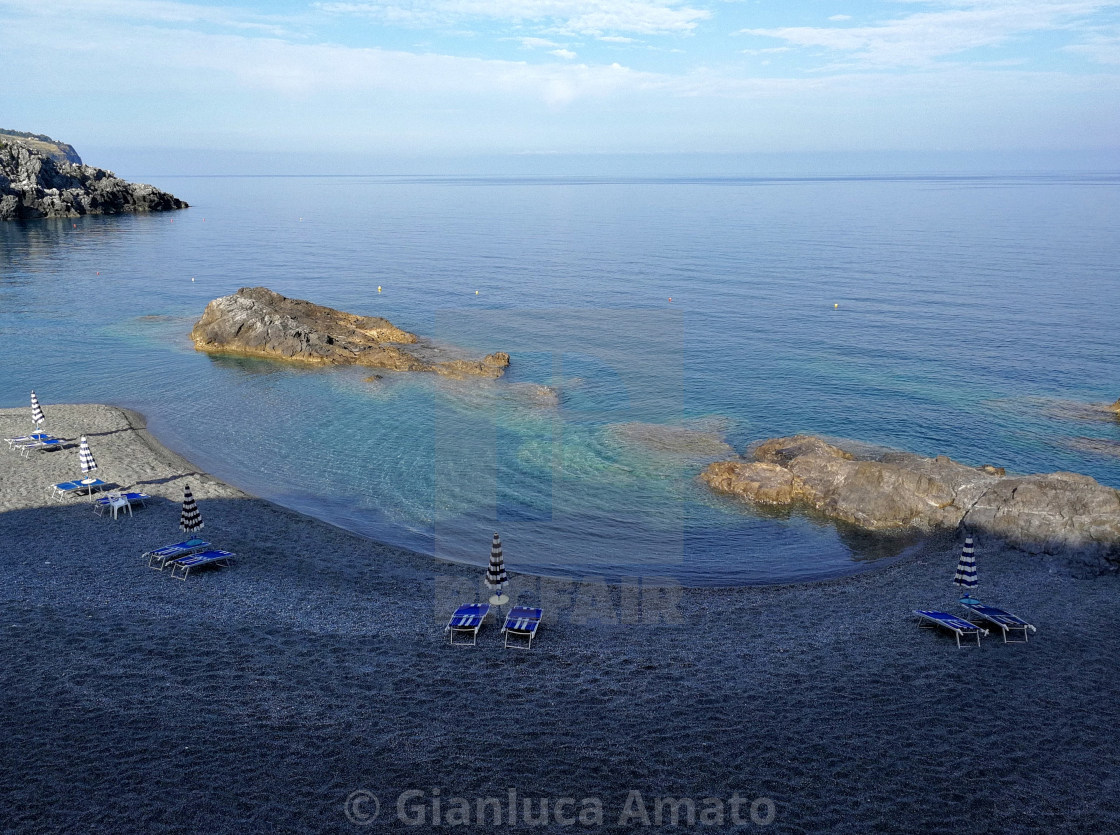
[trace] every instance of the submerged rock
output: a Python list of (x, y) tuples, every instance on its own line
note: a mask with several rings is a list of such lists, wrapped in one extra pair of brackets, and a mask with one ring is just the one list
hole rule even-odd
[(75, 154), (73, 162), (65, 149), (74, 150), (54, 142), (55, 151), (41, 141), (34, 141), (3, 133), (0, 137), (0, 221), (46, 217), (76, 217), (89, 214), (112, 214), (175, 210), (189, 207), (187, 203), (150, 185), (129, 183), (115, 176), (112, 172), (82, 164)]
[(697, 458), (725, 456), (733, 452), (733, 448), (724, 441), (721, 433), (687, 427), (638, 422), (612, 424), (607, 427), (607, 434), (621, 443), (648, 451)]
[(1120, 492), (1085, 476), (1065, 472), (1007, 477), (1001, 467), (970, 467), (943, 456), (929, 458), (905, 452), (887, 452), (872, 456), (858, 454), (815, 437), (801, 435), (767, 440), (754, 449), (754, 461), (740, 460), (712, 463), (700, 477), (713, 489), (765, 505), (810, 507), (835, 519), (872, 531), (952, 529), (960, 525), (997, 536), (1012, 545), (1029, 550), (1086, 553), (1120, 559)]
[(509, 364), (509, 355), (502, 352), (491, 354), (477, 361), (450, 356), (447, 351), (421, 342), (417, 336), (399, 328), (383, 318), (354, 315), (302, 300), (288, 298), (262, 287), (240, 289), (236, 293), (211, 301), (190, 333), (196, 349), (204, 352), (262, 357), (316, 365), (357, 365), (388, 370), (433, 372), (453, 377), (481, 376), (499, 378)]
[(509, 386), (510, 392), (520, 401), (528, 405), (546, 408), (557, 407), (560, 403), (560, 392), (557, 387), (549, 385), (524, 382), (526, 383), (514, 383)]
[(1097, 455), (1106, 455), (1120, 457), (1120, 441), (1100, 438), (1076, 437), (1065, 441), (1064, 445), (1079, 452)]

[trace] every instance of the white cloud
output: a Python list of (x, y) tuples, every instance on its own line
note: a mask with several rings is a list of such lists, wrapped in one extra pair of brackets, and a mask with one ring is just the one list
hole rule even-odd
[(169, 26), (186, 26), (204, 24), (233, 30), (283, 36), (292, 34), (290, 24), (295, 18), (274, 14), (264, 15), (249, 11), (173, 0), (50, 0), (49, 4), (39, 0), (2, 0), (0, 6), (8, 8), (15, 14), (40, 14), (55, 19), (64, 19), (76, 16), (94, 16), (102, 20), (124, 20)]
[(570, 60), (578, 57), (576, 53), (567, 49), (562, 48), (560, 49), (551, 50), (550, 54), (565, 59)]
[(626, 33), (646, 35), (685, 34), (692, 32), (699, 22), (711, 18), (710, 11), (685, 6), (681, 0), (411, 0), (382, 0), (378, 2), (317, 2), (314, 7), (323, 12), (342, 15), (355, 15), (402, 24), (423, 25), (446, 25), (471, 19), (494, 20), (519, 24), (534, 23), (552, 30), (591, 36), (600, 36), (613, 33)]
[(867, 26), (849, 27), (791, 27), (741, 30), (737, 33), (780, 39), (796, 47), (812, 47), (849, 54), (859, 65), (885, 67), (921, 66), (937, 59), (977, 48), (1001, 45), (1029, 33), (1077, 28), (1084, 17), (1120, 4), (1090, 0), (901, 0), (905, 2), (942, 7), (937, 11), (921, 12)]
[(850, 15), (842, 14), (837, 14), (829, 17), (828, 16), (828, 20), (833, 21), (845, 21), (853, 19)]
[(1088, 35), (1082, 43), (1077, 44), (1066, 47), (1066, 51), (1083, 55), (1096, 63), (1108, 65), (1120, 65), (1120, 32), (1107, 33), (1101, 32), (1095, 32)]
[(536, 37), (524, 37), (519, 39), (523, 47), (528, 49), (545, 48), (557, 48), (562, 45), (547, 39)]

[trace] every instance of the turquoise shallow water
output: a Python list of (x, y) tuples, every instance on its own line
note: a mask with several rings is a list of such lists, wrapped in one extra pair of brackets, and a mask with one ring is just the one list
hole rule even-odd
[[(857, 571), (900, 547), (800, 515), (763, 515), (709, 493), (695, 478), (724, 441), (739, 451), (751, 440), (804, 430), (1027, 471), (1074, 470), (1120, 487), (1120, 424), (1077, 408), (1120, 397), (1115, 321), (1120, 321), (1120, 176), (643, 180), (379, 178), (160, 178), (157, 183), (192, 203), (191, 210), (165, 215), (0, 225), (0, 406), (19, 406), (36, 387), (49, 413), (50, 402), (111, 401), (144, 411), (158, 436), (202, 467), (252, 492), (388, 542), (483, 565), (493, 530), (501, 531), (511, 569), (572, 576), (669, 576), (691, 584), (787, 581)], [(186, 335), (208, 300), (248, 284), (391, 320), (402, 327), (478, 353), (507, 349), (514, 359), (506, 379), (477, 386), (417, 375), (364, 383), (369, 371), (301, 369), (263, 361), (208, 357), (194, 352)], [(536, 402), (529, 384), (553, 384), (562, 392), (559, 408)], [(686, 448), (646, 425), (694, 429)]]

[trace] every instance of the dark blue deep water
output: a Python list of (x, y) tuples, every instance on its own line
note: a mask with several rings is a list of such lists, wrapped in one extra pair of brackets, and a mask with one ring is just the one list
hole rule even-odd
[[(1021, 471), (1073, 470), (1120, 488), (1120, 423), (1081, 407), (1120, 397), (1120, 176), (639, 180), (378, 178), (161, 178), (155, 183), (192, 203), (192, 209), (169, 214), (0, 225), (0, 406), (23, 406), (34, 386), (48, 411), (52, 402), (112, 402), (144, 412), (157, 436), (200, 466), (249, 491), (384, 541), (458, 560), (485, 562), (492, 531), (501, 531), (510, 569), (555, 575), (672, 576), (690, 584), (779, 582), (851, 572), (895, 551), (902, 544), (861, 536), (805, 515), (764, 515), (710, 493), (695, 477), (726, 442), (739, 452), (753, 439), (809, 431)], [(382, 315), (406, 329), (479, 353), (506, 349), (514, 361), (498, 383), (466, 384), (418, 374), (364, 383), (368, 370), (309, 370), (263, 361), (210, 357), (194, 352), (187, 333), (209, 300), (252, 284), (359, 313)], [(538, 403), (529, 384), (555, 385), (562, 393), (559, 408)]]

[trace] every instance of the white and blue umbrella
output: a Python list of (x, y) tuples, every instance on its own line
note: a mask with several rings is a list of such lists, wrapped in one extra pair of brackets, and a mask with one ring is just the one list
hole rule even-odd
[(971, 597), (971, 593), (978, 585), (975, 557), (972, 537), (967, 537), (963, 546), (954, 580), (954, 583), (961, 587), (966, 597)]
[(45, 421), (45, 417), (37, 398), (35, 391), (31, 390), (31, 418), (33, 423), (36, 427)]
[(95, 479), (89, 474), (93, 471), (96, 470), (98, 466), (89, 447), (86, 437), (84, 435), (80, 437), (79, 458), (79, 462), (84, 477), (83, 483), (90, 483), (89, 492), (92, 500), (93, 487), (92, 483)]
[(204, 526), (200, 511), (194, 498), (189, 485), (185, 485), (184, 490), (184, 495), (180, 520), (180, 529), (185, 532), (192, 533), (200, 529)]
[(80, 437), (79, 458), (79, 464), (84, 475), (88, 476), (89, 473), (98, 468), (96, 461), (91, 451), (86, 437), (84, 435)]
[(501, 541), (499, 536), (496, 532), (493, 537), (489, 564), (486, 576), (486, 585), (496, 593), (489, 598), (490, 603), (494, 605), (502, 605), (508, 601), (508, 597), (501, 592), (507, 584), (509, 579), (505, 569)]

